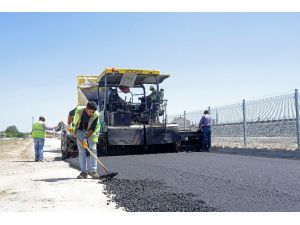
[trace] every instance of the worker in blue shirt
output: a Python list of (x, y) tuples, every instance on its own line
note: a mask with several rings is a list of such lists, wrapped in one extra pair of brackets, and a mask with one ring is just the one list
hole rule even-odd
[(202, 135), (201, 140), (202, 146), (202, 150), (209, 152), (210, 152), (211, 148), (211, 133), (212, 119), (211, 115), (210, 115), (208, 110), (205, 110), (203, 115), (199, 123), (199, 129), (202, 129)]

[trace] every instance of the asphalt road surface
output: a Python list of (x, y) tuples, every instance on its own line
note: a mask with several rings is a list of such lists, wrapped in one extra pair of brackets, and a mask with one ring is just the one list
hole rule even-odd
[(129, 211), (233, 211), (237, 212), (244, 211), (300, 211), (300, 160), (235, 155), (198, 152), (189, 153), (183, 152), (181, 153), (138, 155), (105, 157), (101, 158), (111, 171), (118, 172), (118, 176), (110, 181), (106, 182), (106, 194), (110, 195), (115, 203)]

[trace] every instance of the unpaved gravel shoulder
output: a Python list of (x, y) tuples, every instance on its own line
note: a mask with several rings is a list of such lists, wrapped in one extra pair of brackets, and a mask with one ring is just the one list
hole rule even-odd
[(45, 162), (34, 162), (34, 153), (32, 140), (19, 140), (13, 143), (6, 144), (0, 146), (0, 211), (93, 211), (105, 212), (119, 211), (123, 210), (117, 209), (112, 201), (108, 206), (108, 198), (102, 193), (104, 186), (97, 181), (92, 179), (82, 180), (77, 180), (78, 171), (70, 167), (68, 163), (63, 162), (60, 158), (60, 141), (56, 139), (46, 139), (44, 154)]

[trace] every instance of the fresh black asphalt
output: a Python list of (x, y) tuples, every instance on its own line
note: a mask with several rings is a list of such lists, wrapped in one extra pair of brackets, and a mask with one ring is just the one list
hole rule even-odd
[[(212, 211), (232, 211), (236, 212), (245, 211), (300, 211), (300, 161), (298, 160), (237, 155), (200, 152), (180, 153), (117, 156), (100, 158), (111, 171), (118, 172), (118, 176), (109, 181), (99, 181), (106, 185), (106, 192), (118, 206), (130, 211), (138, 212), (143, 211), (151, 212), (156, 211), (164, 212), (169, 211), (187, 211), (191, 212)], [(103, 175), (103, 170), (99, 169), (99, 173)]]

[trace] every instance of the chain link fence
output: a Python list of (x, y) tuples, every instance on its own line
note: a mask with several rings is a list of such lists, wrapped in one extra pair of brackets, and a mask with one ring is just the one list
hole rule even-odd
[[(280, 95), (272, 96), (248, 101), (244, 100), (239, 103), (224, 106), (207, 108), (213, 118), (212, 135), (212, 142), (213, 146), (230, 147), (243, 147), (265, 149), (285, 149), (294, 150), (299, 149), (300, 145), (299, 130), (299, 99), (297, 88), (294, 92), (290, 92)], [(187, 129), (192, 130), (196, 130), (205, 109), (197, 111), (189, 112), (185, 112), (175, 115), (168, 115), (168, 122), (176, 122), (181, 130)]]

